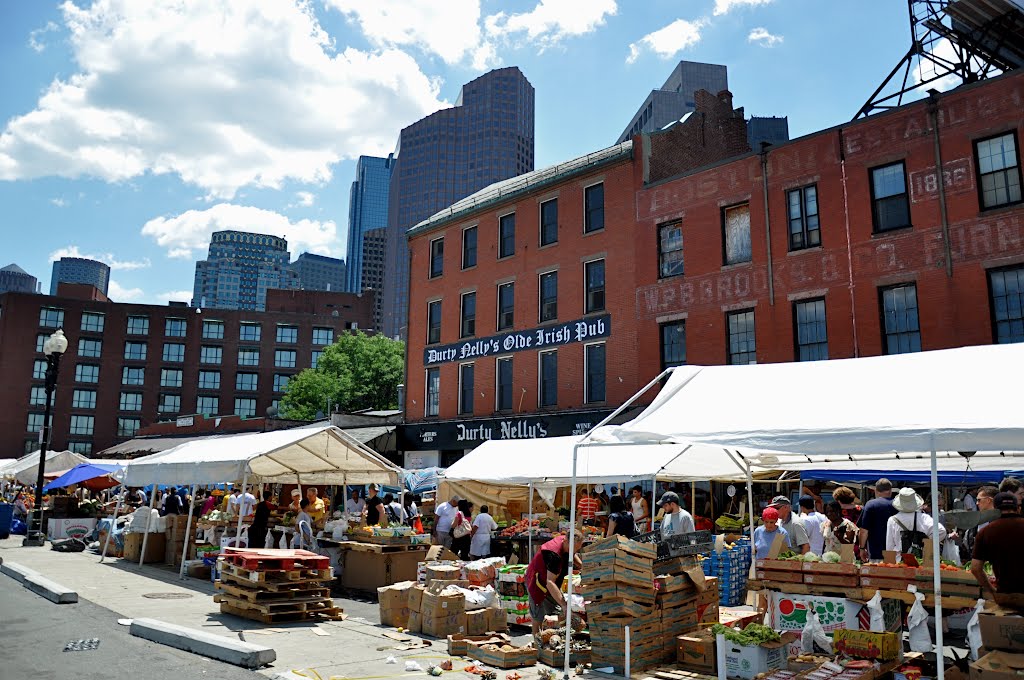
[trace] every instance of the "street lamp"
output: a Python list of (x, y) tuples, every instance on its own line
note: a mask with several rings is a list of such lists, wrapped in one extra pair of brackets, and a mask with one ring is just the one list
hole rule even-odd
[(45, 342), (43, 348), (47, 365), (45, 376), (45, 386), (46, 402), (44, 420), (42, 425), (36, 489), (36, 501), (35, 505), (36, 523), (34, 532), (31, 528), (23, 541), (23, 546), (44, 546), (46, 538), (43, 513), (43, 492), (46, 455), (50, 440), (50, 424), (53, 395), (56, 385), (61, 357), (68, 347), (68, 342), (62, 329), (57, 329)]

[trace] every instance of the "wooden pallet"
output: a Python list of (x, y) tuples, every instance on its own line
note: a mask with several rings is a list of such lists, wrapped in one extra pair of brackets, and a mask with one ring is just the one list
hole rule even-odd
[(322, 570), (330, 568), (330, 558), (302, 550), (286, 550), (226, 548), (221, 555), (225, 564), (231, 564), (252, 571), (286, 571), (307, 570), (311, 569)]
[(223, 594), (216, 594), (213, 601), (220, 604), (226, 604), (238, 610), (254, 610), (264, 614), (309, 612), (318, 611), (330, 611), (335, 609), (333, 599), (321, 597), (275, 601), (253, 602)]
[(246, 600), (250, 602), (287, 601), (293, 601), (297, 599), (320, 598), (330, 598), (330, 590), (326, 588), (295, 590), (270, 590), (252, 589), (235, 586), (218, 580), (215, 584), (215, 588), (232, 597)]
[(344, 620), (343, 610), (339, 608), (328, 610), (293, 612), (286, 612), (267, 614), (254, 610), (238, 609), (226, 603), (221, 603), (219, 610), (223, 613), (267, 624), (307, 621), (326, 620)]
[(241, 587), (251, 590), (258, 590), (276, 592), (288, 592), (320, 589), (325, 588), (332, 582), (334, 578), (321, 578), (273, 581), (254, 581), (246, 576), (242, 576), (222, 570), (219, 576), (221, 581), (236, 587)]
[(254, 569), (218, 560), (218, 569), (223, 573), (229, 574), (256, 583), (279, 582), (318, 581), (328, 581), (334, 578), (332, 568), (300, 568), (288, 570), (274, 569)]

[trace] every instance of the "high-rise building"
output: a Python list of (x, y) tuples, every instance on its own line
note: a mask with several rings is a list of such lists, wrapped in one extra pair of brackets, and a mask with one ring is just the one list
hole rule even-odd
[(374, 329), (381, 329), (381, 319), (382, 297), (380, 293), (384, 282), (385, 256), (387, 240), (387, 227), (368, 230), (363, 233), (361, 253), (362, 263), (362, 275), (359, 286), (360, 291), (372, 290), (376, 292), (374, 307)]
[(285, 238), (238, 231), (227, 230), (212, 233), (207, 260), (197, 260), (192, 307), (226, 309), (265, 310), (267, 289), (297, 289), (297, 276), (289, 267), (290, 256)]
[(409, 261), (406, 231), (421, 221), (485, 186), (534, 170), (534, 88), (516, 66), (492, 71), (464, 85), (454, 107), (436, 112), (402, 130), (399, 137), (389, 191), (387, 251), (383, 292), (382, 329), (388, 336), (405, 335), (408, 305)]
[(302, 254), (288, 266), (296, 275), (298, 287), (305, 290), (314, 290), (340, 292), (344, 292), (346, 283), (346, 264), (344, 260), (306, 252)]
[(37, 279), (29, 274), (17, 265), (13, 263), (0, 269), (0, 293), (9, 292), (13, 292), (34, 293), (38, 292), (38, 284)]
[(351, 185), (349, 209), (347, 257), (347, 291), (356, 293), (361, 291), (363, 284), (363, 262), (364, 234), (371, 230), (387, 227), (388, 221), (388, 194), (394, 160), (393, 153), (386, 158), (367, 156), (360, 156), (357, 163), (356, 178)]
[(110, 272), (110, 266), (101, 262), (85, 258), (69, 257), (64, 257), (54, 261), (53, 265), (50, 288), (50, 295), (56, 295), (58, 283), (70, 283), (91, 285), (106, 295), (108, 291)]
[(763, 142), (774, 145), (780, 144), (789, 140), (788, 117), (762, 117), (752, 116), (747, 122), (748, 142), (753, 150), (759, 151)]

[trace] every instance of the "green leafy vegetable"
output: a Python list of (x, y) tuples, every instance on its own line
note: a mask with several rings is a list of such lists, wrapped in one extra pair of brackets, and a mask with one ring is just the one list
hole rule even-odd
[(781, 635), (771, 628), (758, 623), (751, 623), (742, 631), (719, 624), (714, 624), (711, 629), (715, 635), (724, 635), (725, 639), (740, 645), (754, 646), (769, 642), (776, 642), (781, 640)]

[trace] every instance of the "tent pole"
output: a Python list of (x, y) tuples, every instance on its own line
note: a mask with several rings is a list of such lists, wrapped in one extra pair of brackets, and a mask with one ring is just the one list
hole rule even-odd
[(528, 558), (527, 562), (531, 561), (533, 556), (532, 546), (533, 530), (532, 532), (533, 498), (533, 483), (531, 479), (528, 487), (529, 491), (528, 508)]
[(236, 529), (236, 538), (235, 547), (237, 548), (241, 547), (240, 542), (241, 538), (242, 522), (243, 517), (242, 510), (242, 505), (246, 492), (247, 478), (248, 472), (246, 468), (243, 473), (241, 492), (238, 505), (237, 503), (239, 514)]
[(696, 508), (696, 484), (694, 480), (691, 484), (691, 517), (697, 517)]
[(746, 463), (747, 489), (747, 495), (750, 536), (751, 543), (753, 542), (754, 536), (754, 527), (753, 482), (752, 473), (749, 462)]
[(936, 632), (935, 645), (937, 660), (937, 680), (944, 680), (944, 647), (941, 581), (941, 561), (942, 545), (940, 541), (938, 504), (939, 500), (939, 492), (937, 462), (937, 455), (933, 444), (931, 454), (931, 487), (932, 503), (931, 507), (933, 523), (932, 534), (932, 553), (933, 583), (935, 594), (935, 626)]
[(579, 443), (573, 445), (572, 472), (570, 494), (570, 514), (569, 547), (567, 577), (567, 594), (565, 600), (565, 637), (564, 676), (566, 680), (570, 677), (570, 656), (572, 647), (571, 640), (572, 601), (573, 587), (572, 581), (575, 553), (576, 492), (577, 466)]
[(184, 579), (186, 557), (188, 553), (190, 534), (192, 523), (193, 508), (195, 504), (197, 488), (197, 486), (194, 482), (191, 489), (190, 501), (187, 510), (187, 517), (184, 544), (182, 555), (181, 566), (179, 570), (179, 579)]
[(123, 496), (128, 492), (127, 487), (123, 487), (123, 493), (117, 496), (113, 516), (111, 520), (111, 525), (104, 543), (100, 561), (101, 563), (104, 561), (110, 542), (110, 538), (114, 531)]
[(651, 501), (649, 509), (649, 523), (650, 531), (654, 531), (654, 523), (656, 503), (657, 483), (657, 477), (655, 476), (652, 480), (652, 484)]
[(149, 512), (146, 519), (146, 532), (144, 535), (142, 547), (139, 562), (140, 567), (143, 565), (148, 541), (148, 537), (152, 520), (152, 512), (155, 506), (155, 499), (157, 491), (157, 485), (155, 482), (152, 486), (152, 490), (150, 496)]

